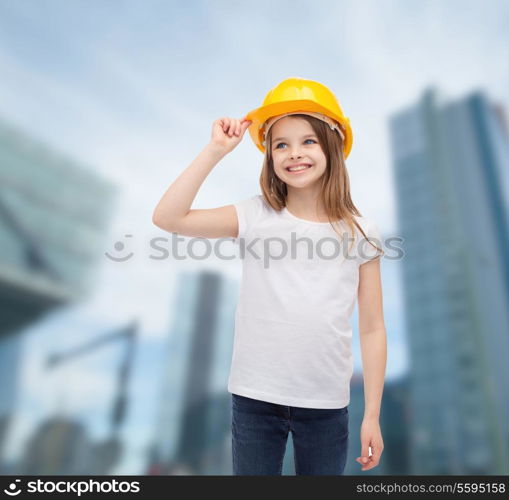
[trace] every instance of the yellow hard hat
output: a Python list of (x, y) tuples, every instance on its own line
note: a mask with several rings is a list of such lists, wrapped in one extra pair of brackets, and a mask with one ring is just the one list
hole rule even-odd
[(245, 119), (253, 121), (248, 129), (254, 143), (261, 152), (265, 154), (265, 144), (266, 122), (271, 118), (281, 115), (292, 114), (301, 111), (305, 114), (320, 117), (333, 128), (330, 118), (339, 124), (343, 132), (344, 159), (347, 158), (351, 150), (353, 139), (349, 119), (345, 117), (337, 99), (331, 91), (324, 85), (316, 81), (293, 77), (284, 80), (268, 92), (263, 102), (262, 106), (247, 113)]

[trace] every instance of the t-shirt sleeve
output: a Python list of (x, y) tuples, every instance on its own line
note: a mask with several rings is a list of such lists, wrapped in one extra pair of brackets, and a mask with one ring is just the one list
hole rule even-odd
[(375, 221), (367, 219), (362, 227), (367, 236), (367, 240), (360, 232), (360, 238), (358, 252), (359, 266), (369, 261), (378, 259), (384, 254), (383, 245), (380, 229)]
[(251, 231), (261, 214), (263, 200), (262, 199), (262, 195), (256, 195), (238, 202), (234, 204), (237, 214), (239, 231), (237, 238), (234, 238), (234, 243), (238, 244), (241, 238), (245, 238), (249, 237)]

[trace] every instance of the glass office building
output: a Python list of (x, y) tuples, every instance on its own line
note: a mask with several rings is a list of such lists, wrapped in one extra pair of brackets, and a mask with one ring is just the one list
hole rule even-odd
[(0, 336), (27, 324), (52, 307), (81, 297), (91, 290), (94, 280), (94, 267), (101, 253), (113, 197), (113, 187), (95, 173), (54, 151), (4, 123), (0, 122), (0, 309), (1, 317)]
[(509, 148), (506, 125), (501, 108), (491, 104), (482, 92), (475, 92), (454, 102), (448, 102), (433, 89), (428, 89), (416, 104), (393, 115), (390, 121), (391, 141), (397, 197), (399, 230), (404, 239), (403, 290), (410, 355), (411, 474), (509, 474), (509, 396), (507, 391), (509, 342)]
[(18, 372), (21, 353), (21, 329), (29, 325), (54, 308), (86, 296), (94, 285), (96, 264), (102, 253), (114, 192), (113, 185), (70, 158), (60, 155), (45, 145), (0, 120), (0, 388), (0, 462), (16, 397)]

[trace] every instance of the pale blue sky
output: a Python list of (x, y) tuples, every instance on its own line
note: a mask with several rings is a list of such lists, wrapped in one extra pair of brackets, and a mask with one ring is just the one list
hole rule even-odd
[[(114, 182), (120, 189), (106, 250), (125, 234), (132, 234), (136, 257), (121, 266), (102, 258), (97, 292), (76, 314), (77, 323), (91, 321), (105, 326), (122, 323), (126, 314), (140, 316), (144, 338), (157, 342), (163, 340), (171, 325), (174, 276), (183, 266), (219, 268), (238, 280), (241, 262), (176, 263), (148, 261), (143, 252), (150, 237), (165, 235), (151, 225), (151, 212), (163, 192), (209, 140), (212, 121), (222, 115), (239, 117), (261, 104), (266, 92), (284, 78), (298, 76), (325, 82), (337, 96), (353, 127), (354, 145), (347, 163), (354, 201), (363, 214), (376, 220), (386, 238), (397, 233), (387, 121), (390, 114), (414, 103), (427, 85), (437, 85), (449, 98), (456, 99), (475, 89), (483, 88), (491, 98), (509, 108), (509, 4), (504, 0), (484, 2), (459, 0), (265, 1), (247, 2), (215, 1), (0, 0), (0, 116)], [(259, 191), (258, 178), (262, 157), (246, 133), (244, 141), (214, 169), (196, 197), (194, 208), (221, 206), (243, 199)], [(405, 366), (402, 316), (397, 264), (384, 261), (384, 302), (392, 349), (389, 355), (388, 375), (398, 374)], [(138, 414), (129, 422), (140, 445), (150, 434), (151, 420)], [(33, 329), (29, 345), (34, 349), (47, 331), (64, 333), (55, 321)], [(36, 370), (25, 373), (25, 385), (35, 398)], [(140, 401), (145, 380), (141, 377), (136, 384)], [(128, 474), (135, 465), (131, 460), (125, 467)]]

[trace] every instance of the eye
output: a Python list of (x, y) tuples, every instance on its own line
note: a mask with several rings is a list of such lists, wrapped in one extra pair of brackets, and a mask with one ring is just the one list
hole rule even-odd
[[(283, 144), (287, 144), (283, 142), (278, 143), (275, 147), (275, 149), (279, 149), (279, 146)], [(312, 139), (305, 139), (307, 140), (303, 142), (312, 141), (314, 143), (315, 143), (317, 142)]]

